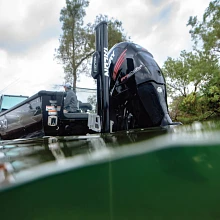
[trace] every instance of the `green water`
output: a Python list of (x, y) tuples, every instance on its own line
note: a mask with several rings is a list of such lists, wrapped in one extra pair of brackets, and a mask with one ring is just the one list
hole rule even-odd
[(189, 126), (182, 126), (160, 129), (150, 129), (106, 135), (96, 135), (72, 137), (46, 137), (42, 139), (19, 140), (0, 142), (0, 161), (8, 166), (8, 172), (5, 178), (0, 184), (0, 191), (1, 207), (0, 211), (1, 219), (79, 219), (110, 220), (151, 219), (160, 220), (165, 219), (169, 220), (196, 219), (220, 219), (220, 122), (208, 122), (206, 123), (195, 123)]

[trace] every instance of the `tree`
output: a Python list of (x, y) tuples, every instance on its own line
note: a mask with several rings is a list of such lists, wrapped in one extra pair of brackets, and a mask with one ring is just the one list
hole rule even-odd
[(59, 41), (60, 43), (59, 47), (55, 50), (56, 54), (55, 53), (55, 58), (62, 62), (64, 70), (65, 76), (66, 81), (72, 82), (74, 87), (76, 87), (77, 78), (79, 75), (79, 68), (83, 62), (91, 56), (94, 50), (94, 44), (93, 46), (94, 38), (92, 31), (92, 27), (89, 25), (83, 26), (83, 19), (85, 15), (85, 8), (89, 6), (89, 1), (83, 0), (66, 0), (66, 7), (62, 8), (60, 14), (60, 21), (62, 24), (62, 29), (63, 33), (60, 37)]
[[(186, 96), (193, 91), (195, 93), (205, 85), (213, 78), (213, 74), (217, 74), (218, 68), (218, 62), (213, 57), (202, 51), (195, 51), (191, 52), (181, 51), (180, 57), (175, 60), (169, 57), (165, 62), (163, 66), (163, 70), (165, 75), (168, 79), (168, 86), (176, 90), (174, 92), (179, 91), (182, 96)], [(173, 89), (171, 93), (174, 93)]]
[(120, 42), (126, 41), (130, 41), (130, 37), (129, 37), (126, 35), (122, 26), (122, 22), (112, 17), (113, 18), (109, 18), (107, 15), (103, 15), (101, 14), (97, 16), (96, 17), (93, 28), (94, 26), (94, 29), (96, 25), (102, 21), (106, 21), (108, 25), (108, 47), (109, 49), (115, 45), (116, 44)]
[(110, 47), (119, 42), (126, 40), (125, 34), (123, 34), (122, 22), (119, 21), (113, 18), (109, 19), (106, 15), (101, 15), (97, 16), (94, 24), (90, 23), (84, 26), (83, 18), (86, 14), (84, 9), (89, 6), (89, 1), (83, 0), (66, 0), (66, 7), (63, 8), (60, 13), (60, 21), (62, 24), (62, 29), (63, 33), (60, 37), (59, 41), (60, 43), (58, 49), (55, 49), (55, 58), (60, 61), (63, 65), (65, 76), (65, 81), (70, 82), (76, 87), (76, 83), (78, 79), (80, 74), (85, 74), (90, 75), (90, 62), (91, 56), (95, 50), (95, 34), (94, 29), (97, 24), (101, 21), (105, 20), (108, 24), (109, 46)]
[[(189, 18), (188, 25), (192, 27), (190, 31), (191, 36), (194, 43), (194, 50), (199, 50), (207, 54), (207, 57), (209, 57), (209, 62), (203, 63), (203, 67), (207, 70), (211, 72), (209, 79), (204, 85), (202, 89), (203, 96), (200, 98), (201, 107), (210, 112), (211, 110), (211, 115), (216, 112), (219, 116), (220, 108), (220, 98), (219, 94), (220, 80), (220, 68), (219, 64), (220, 52), (220, 4), (219, 0), (212, 0), (209, 4), (203, 15), (203, 20), (199, 22), (196, 16)], [(199, 42), (201, 42), (201, 46), (199, 49)]]
[[(210, 55), (202, 51), (194, 51), (190, 52), (182, 51), (179, 58), (175, 59), (169, 58), (165, 62), (163, 66), (163, 72), (167, 79), (168, 96), (171, 96), (173, 101), (171, 105), (172, 111), (172, 115), (177, 119), (177, 114), (180, 115), (186, 114), (188, 115), (197, 115), (203, 112), (199, 110), (205, 111), (203, 103), (205, 103), (204, 97), (210, 97), (210, 93), (204, 94), (206, 93), (204, 88), (207, 88), (215, 75), (219, 72), (217, 60)], [(203, 102), (199, 102), (202, 96)], [(215, 97), (212, 101), (217, 99)]]
[(163, 66), (163, 72), (166, 78), (167, 87), (169, 92), (172, 97), (174, 96), (178, 96), (180, 95), (186, 97), (189, 92), (189, 85), (191, 81), (189, 63), (187, 62), (187, 58), (190, 55), (185, 52), (187, 51), (182, 51), (180, 55), (180, 58), (174, 59), (170, 57), (166, 60)]
[(169, 58), (165, 62), (163, 68), (164, 73), (167, 78), (168, 93), (170, 91), (173, 99), (171, 105), (174, 117), (176, 118), (178, 114), (183, 117), (197, 117), (197, 120), (206, 118), (215, 113), (215, 115), (220, 115), (220, 95), (219, 91), (220, 83), (220, 69), (219, 65), (220, 47), (220, 9), (219, 0), (213, 0), (205, 11), (204, 13), (202, 22), (198, 21), (197, 17), (190, 16), (187, 25), (192, 27), (190, 31), (191, 37), (194, 44), (193, 51), (190, 52), (182, 51), (179, 58), (175, 59)]
[(220, 55), (220, 7), (219, 0), (215, 0), (210, 2), (208, 7), (203, 15), (203, 19), (202, 21), (198, 21), (197, 16), (190, 16), (187, 25), (192, 27), (190, 31), (189, 32), (195, 44), (195, 49), (198, 44), (199, 40), (200, 41), (202, 42), (202, 46), (205, 51), (213, 55), (214, 53), (218, 58)]

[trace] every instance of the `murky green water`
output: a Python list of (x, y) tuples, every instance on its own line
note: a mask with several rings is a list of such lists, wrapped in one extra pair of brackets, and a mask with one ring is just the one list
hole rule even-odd
[(46, 137), (41, 139), (17, 140), (0, 142), (0, 179), (1, 219), (81, 219), (108, 220), (153, 219), (158, 220), (187, 219), (220, 219), (220, 122), (208, 122), (206, 123), (195, 123), (189, 126), (182, 126), (167, 128), (149, 129), (129, 132), (122, 132), (114, 134), (67, 137)]

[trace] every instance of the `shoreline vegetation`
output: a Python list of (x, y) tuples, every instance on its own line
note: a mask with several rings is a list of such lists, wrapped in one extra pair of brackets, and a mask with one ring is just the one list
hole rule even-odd
[(167, 93), (172, 101), (169, 106), (170, 115), (173, 121), (179, 121), (185, 124), (189, 124), (195, 121), (220, 120), (220, 27), (219, 23), (220, 19), (220, 4), (219, 0), (211, 0), (204, 12), (202, 19), (198, 20), (197, 16), (190, 16), (187, 24), (190, 28), (189, 32), (193, 45), (193, 51), (182, 50), (178, 59), (176, 59), (169, 57), (165, 62), (162, 69), (166, 79), (167, 89)]

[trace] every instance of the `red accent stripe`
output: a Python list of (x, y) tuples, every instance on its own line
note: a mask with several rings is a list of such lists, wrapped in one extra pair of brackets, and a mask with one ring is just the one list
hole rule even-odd
[(115, 66), (115, 72), (119, 72), (118, 71), (121, 65), (125, 59), (125, 55), (127, 54), (124, 54), (123, 57), (119, 58), (121, 59), (119, 61), (118, 59), (117, 66)]
[(117, 61), (115, 67), (115, 69), (117, 69), (120, 61), (124, 58), (125, 50), (120, 56)]
[(127, 49), (123, 51), (117, 61), (113, 72), (113, 79), (115, 80), (119, 69), (123, 62), (124, 62), (126, 53), (124, 53), (128, 50)]
[(127, 49), (123, 51), (118, 59), (118, 61), (116, 63), (115, 68), (117, 68), (119, 61), (123, 58), (124, 58), (125, 53)]
[(123, 59), (116, 70), (114, 70), (114, 71), (113, 79), (115, 80), (118, 73), (118, 71), (121, 65), (124, 61), (126, 59)]

